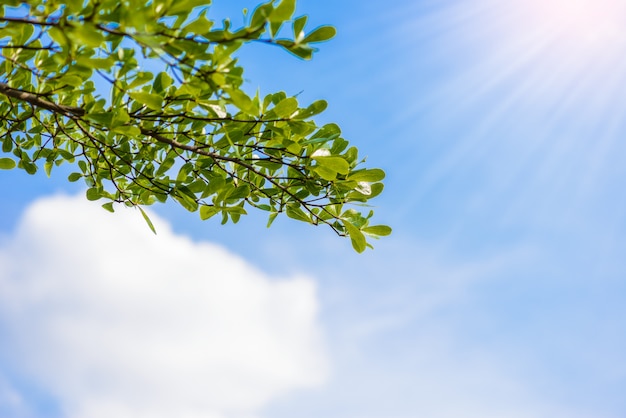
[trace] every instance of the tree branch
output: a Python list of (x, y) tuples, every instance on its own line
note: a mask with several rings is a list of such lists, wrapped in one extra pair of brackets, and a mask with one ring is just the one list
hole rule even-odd
[(26, 24), (30, 25), (47, 26), (54, 26), (58, 25), (58, 21), (42, 21), (25, 18), (15, 17), (0, 16), (0, 22), (8, 22)]
[(41, 108), (70, 117), (79, 117), (85, 115), (85, 110), (81, 108), (77, 107), (61, 105), (43, 99), (36, 94), (17, 89), (11, 88), (7, 84), (0, 82), (0, 92), (6, 96), (21, 100), (29, 103), (34, 106)]

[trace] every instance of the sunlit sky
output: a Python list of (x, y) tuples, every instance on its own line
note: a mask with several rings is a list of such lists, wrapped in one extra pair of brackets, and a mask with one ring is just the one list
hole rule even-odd
[[(339, 123), (347, 139), (358, 146), (370, 165), (387, 170), (386, 192), (374, 201), (377, 219), (394, 227), (393, 236), (374, 242), (375, 250), (359, 255), (330, 231), (279, 219), (269, 230), (262, 215), (252, 214), (235, 226), (202, 221), (174, 205), (152, 207), (159, 234), (154, 238), (135, 211), (110, 214), (85, 202), (82, 186), (66, 183), (64, 176), (32, 177), (16, 171), (0, 173), (0, 417), (47, 417), (373, 418), (540, 417), (609, 418), (626, 416), (626, 166), (626, 3), (619, 0), (438, 0), (381, 2), (370, 0), (299, 0), (298, 14), (308, 14), (311, 26), (329, 23), (338, 27), (337, 39), (322, 45), (312, 62), (303, 62), (278, 49), (260, 45), (247, 45), (240, 53), (249, 91), (299, 93), (302, 102), (327, 99), (330, 107), (317, 121)], [(255, 0), (214, 0), (213, 17), (241, 19), (241, 8), (254, 8)]]

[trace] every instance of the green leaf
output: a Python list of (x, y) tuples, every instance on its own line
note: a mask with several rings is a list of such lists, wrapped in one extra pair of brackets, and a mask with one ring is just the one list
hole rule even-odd
[(52, 26), (47, 32), (47, 35), (55, 42), (59, 44), (61, 47), (65, 47), (68, 43), (69, 40), (67, 36), (63, 30), (56, 26)]
[(250, 187), (247, 185), (242, 185), (236, 188), (228, 195), (227, 200), (240, 200), (246, 198), (250, 195)]
[(196, 197), (194, 193), (185, 186), (178, 186), (173, 193), (172, 196), (175, 199), (186, 209), (191, 212), (195, 212), (198, 208), (198, 202), (196, 201)]
[(226, 90), (229, 94), (233, 104), (246, 113), (254, 116), (258, 115), (259, 111), (258, 106), (244, 93), (241, 90), (230, 89)]
[(76, 57), (76, 63), (84, 67), (96, 69), (107, 70), (111, 68), (114, 62), (111, 58), (93, 58), (82, 56)]
[(209, 32), (214, 22), (208, 20), (204, 15), (200, 15), (196, 20), (184, 27), (184, 30), (200, 35), (203, 35)]
[(252, 15), (250, 26), (253, 30), (265, 24), (272, 12), (273, 8), (273, 1), (272, 1), (259, 5), (254, 11)]
[(315, 137), (311, 139), (301, 142), (301, 145), (305, 145), (328, 142), (340, 136), (340, 133), (336, 133), (328, 137)]
[(293, 54), (301, 58), (306, 60), (310, 60), (312, 57), (314, 50), (308, 46), (296, 46), (292, 47), (286, 49)]
[(225, 180), (220, 176), (210, 172), (207, 174), (203, 173), (206, 178), (208, 178), (208, 183), (205, 188), (202, 194), (202, 198), (205, 198), (221, 191), (221, 190), (225, 185)]
[(18, 167), (23, 168), (27, 173), (32, 175), (36, 173), (37, 171), (37, 165), (31, 162), (25, 161), (23, 160), (18, 163)]
[(3, 2), (5, 7), (7, 6), (11, 6), (13, 7), (18, 6), (23, 3), (23, 0), (4, 0)]
[(71, 173), (68, 177), (68, 181), (71, 182), (75, 182), (79, 180), (79, 179), (83, 177), (84, 176), (80, 173)]
[(8, 153), (12, 151), (13, 145), (12, 137), (9, 135), (8, 135), (3, 139), (2, 150), (3, 152)]
[(336, 34), (336, 29), (331, 26), (322, 26), (317, 28), (308, 34), (303, 40), (304, 43), (311, 43), (322, 42), (327, 41), (333, 38)]
[(392, 230), (389, 226), (382, 225), (378, 225), (376, 226), (372, 226), (361, 229), (363, 233), (374, 236), (387, 236), (391, 234)]
[(44, 164), (44, 170), (48, 178), (49, 178), (51, 174), (51, 170), (54, 164), (53, 161), (46, 161)]
[(59, 82), (62, 84), (73, 87), (77, 87), (83, 84), (84, 80), (79, 76), (77, 75), (67, 74), (59, 78)]
[(112, 213), (114, 212), (113, 203), (114, 202), (109, 202), (102, 205), (102, 207), (106, 210)]
[(71, 34), (72, 38), (77, 40), (79, 44), (85, 45), (89, 47), (96, 48), (100, 46), (105, 40), (104, 35), (98, 30), (94, 27), (90, 25), (81, 24), (72, 28), (72, 29), (69, 33)]
[(141, 129), (136, 126), (131, 126), (125, 125), (127, 126), (119, 126), (113, 129), (112, 131), (119, 134), (130, 136), (137, 136), (141, 135)]
[(274, 39), (280, 30), (284, 22), (282, 21), (277, 21), (275, 22), (270, 22), (270, 36)]
[(309, 105), (306, 109), (302, 109), (295, 115), (294, 119), (298, 119), (300, 120), (309, 118), (322, 112), (326, 109), (328, 104), (325, 100), (319, 100)]
[(156, 235), (156, 230), (152, 222), (146, 213), (141, 207), (142, 206), (137, 206), (141, 213), (143, 218), (153, 233)]
[(9, 158), (0, 158), (0, 169), (3, 169), (8, 170), (13, 169), (16, 167), (16, 163), (13, 159)]
[(164, 174), (174, 165), (176, 161), (174, 157), (171, 157), (168, 153), (168, 155), (165, 159), (161, 164), (156, 172), (155, 176), (160, 176)]
[(202, 220), (206, 220), (210, 218), (221, 211), (222, 210), (218, 207), (214, 206), (202, 205), (199, 210), (200, 217)]
[(266, 227), (269, 228), (272, 224), (276, 218), (278, 214), (278, 212), (274, 212), (270, 213)]
[(167, 11), (168, 15), (182, 14), (187, 17), (191, 11), (195, 8), (201, 6), (208, 6), (210, 3), (210, 1), (204, 0), (177, 0), (170, 3), (172, 4)]
[(282, 0), (274, 9), (271, 13), (269, 17), (270, 22), (283, 22), (289, 20), (292, 16), (295, 11), (296, 4), (296, 0)]
[(323, 179), (329, 181), (334, 181), (337, 177), (337, 172), (333, 170), (327, 168), (323, 166), (318, 166), (313, 169), (313, 171), (317, 174)]
[(347, 179), (359, 182), (361, 181), (368, 182), (377, 182), (383, 180), (385, 177), (385, 172), (380, 169), (362, 169), (364, 170), (359, 170), (352, 173), (350, 175)]
[(287, 118), (291, 116), (295, 112), (298, 107), (298, 103), (295, 98), (291, 97), (292, 98), (287, 98), (279, 102), (272, 110), (274, 115), (278, 118)]
[(160, 72), (157, 76), (153, 84), (153, 86), (154, 90), (158, 93), (162, 92), (170, 86), (172, 85), (173, 81), (171, 77), (165, 72)]
[(298, 206), (300, 205), (288, 205), (286, 208), (286, 212), (287, 216), (293, 219), (310, 223), (311, 222), (311, 218)]
[(304, 37), (304, 28), (306, 24), (307, 20), (307, 16), (301, 16), (294, 20), (293, 25), (293, 36), (296, 41), (296, 42), (300, 42)]
[(384, 189), (384, 184), (382, 183), (373, 183), (375, 184), (371, 184), (371, 194), (369, 197), (369, 198), (373, 198), (379, 195)]
[(112, 125), (113, 113), (109, 112), (105, 113), (89, 113), (85, 115), (85, 118), (89, 120), (97, 123), (102, 125), (106, 127), (111, 127)]
[(152, 80), (153, 76), (153, 74), (149, 72), (139, 72), (132, 81), (127, 87), (128, 90), (130, 90), (142, 85), (143, 85)]
[(243, 207), (239, 206), (229, 206), (221, 208), (222, 210), (231, 214), (243, 215), (247, 214), (247, 212)]
[(118, 126), (127, 124), (130, 120), (130, 117), (125, 108), (118, 108), (113, 112), (113, 116), (111, 122), (111, 126)]
[(74, 13), (81, 10), (83, 4), (83, 0), (65, 0), (66, 7), (67, 7), (70, 12)]
[(163, 100), (161, 96), (157, 94), (141, 92), (128, 92), (129, 96), (140, 103), (146, 105), (149, 109), (153, 110), (158, 111), (162, 110)]
[(92, 187), (93, 188), (89, 188), (86, 192), (86, 196), (88, 200), (92, 201), (99, 200), (101, 197), (101, 192), (98, 188)]
[(335, 156), (313, 156), (312, 158), (322, 167), (343, 175), (347, 175), (350, 170), (350, 165), (346, 160), (341, 157)]
[(366, 249), (367, 243), (365, 237), (362, 232), (349, 221), (347, 220), (341, 220), (350, 238), (353, 247), (358, 253), (362, 253)]

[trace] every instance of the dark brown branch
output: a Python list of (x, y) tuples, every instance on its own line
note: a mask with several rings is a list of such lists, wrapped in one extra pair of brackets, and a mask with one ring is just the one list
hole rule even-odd
[(43, 99), (36, 94), (17, 89), (11, 88), (6, 84), (0, 82), (0, 93), (13, 98), (27, 102), (34, 106), (38, 107), (70, 117), (79, 117), (85, 115), (85, 110), (81, 108), (56, 104), (47, 100)]
[(51, 46), (42, 46), (36, 47), (38, 46), (22, 45), (0, 45), (0, 49), (12, 49), (33, 50), (37, 51), (44, 50), (53, 50), (55, 49)]
[[(216, 160), (220, 160), (232, 162), (240, 165), (254, 172), (257, 172), (255, 168), (251, 165), (247, 164), (240, 159), (235, 158), (222, 155), (205, 150), (201, 147), (183, 144), (168, 138), (156, 132), (140, 127), (141, 132), (145, 135), (150, 137), (162, 143), (168, 144), (173, 147), (209, 157), (210, 157)], [(258, 173), (259, 174), (269, 179), (268, 176)]]
[(0, 18), (0, 22), (8, 22), (25, 24), (43, 26), (54, 26), (58, 25), (58, 21), (52, 21), (48, 22), (24, 18), (14, 17), (8, 17), (4, 16)]

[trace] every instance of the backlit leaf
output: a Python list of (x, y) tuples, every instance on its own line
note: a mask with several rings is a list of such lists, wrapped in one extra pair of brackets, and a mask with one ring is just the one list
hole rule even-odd
[(336, 34), (336, 29), (331, 26), (322, 26), (317, 28), (311, 32), (304, 38), (303, 43), (309, 43), (322, 42), (327, 41), (333, 38)]
[(16, 164), (14, 160), (10, 158), (0, 158), (0, 169), (11, 170), (9, 169), (14, 169), (16, 166)]
[(359, 170), (351, 173), (348, 179), (359, 182), (361, 181), (370, 182), (377, 182), (383, 180), (385, 177), (385, 172), (380, 169), (362, 169), (364, 170)]
[(140, 207), (142, 206), (137, 206), (143, 218), (148, 226), (155, 235), (157, 234), (156, 230), (151, 220), (144, 210)]
[(372, 226), (364, 228), (361, 230), (366, 234), (376, 236), (387, 236), (391, 234), (392, 230), (390, 227), (383, 225), (378, 225), (376, 226)]
[(346, 230), (349, 235), (353, 247), (358, 253), (362, 253), (366, 248), (367, 243), (365, 237), (361, 231), (351, 223), (347, 220), (343, 220), (342, 222)]
[(130, 92), (129, 95), (131, 97), (135, 100), (145, 105), (149, 108), (153, 110), (158, 111), (162, 109), (163, 102), (163, 98), (157, 94), (141, 92)]
[(350, 169), (349, 163), (345, 159), (341, 157), (331, 156), (318, 156), (313, 158), (319, 165), (325, 168), (333, 171), (340, 174), (345, 175), (349, 173)]

